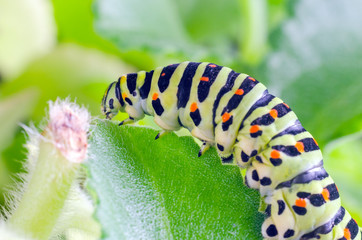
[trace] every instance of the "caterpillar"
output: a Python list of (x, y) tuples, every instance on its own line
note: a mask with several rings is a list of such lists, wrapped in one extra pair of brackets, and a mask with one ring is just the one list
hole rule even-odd
[(203, 142), (199, 152), (200, 157), (210, 146), (215, 146), (223, 164), (237, 165), (241, 168), (246, 168), (245, 183), (250, 188), (258, 189), (267, 206), (265, 210), (266, 218), (262, 226), (262, 234), (265, 239), (335, 239), (341, 240), (362, 239), (361, 229), (347, 211), (342, 207), (337, 187), (323, 166), (323, 157), (316, 140), (303, 127), (295, 114), (285, 102), (269, 93), (264, 85), (248, 75), (236, 72), (229, 68), (206, 62), (184, 62), (157, 68), (149, 72), (143, 71), (124, 75), (109, 85), (102, 100), (101, 110), (107, 119), (112, 119), (119, 111), (128, 113), (129, 118), (119, 124), (127, 124), (140, 120), (146, 115), (153, 115), (155, 123), (163, 129), (156, 137), (160, 137), (170, 131), (174, 131), (183, 127), (188, 129), (192, 135)]

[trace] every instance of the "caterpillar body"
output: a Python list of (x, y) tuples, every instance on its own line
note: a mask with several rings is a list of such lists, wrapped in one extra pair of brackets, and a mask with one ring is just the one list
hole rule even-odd
[(334, 239), (342, 240), (361, 239), (361, 231), (356, 222), (341, 205), (338, 190), (334, 182), (323, 167), (323, 158), (317, 143), (310, 133), (304, 129), (293, 111), (280, 99), (270, 94), (264, 85), (248, 75), (236, 72), (229, 68), (206, 62), (184, 62), (173, 64), (147, 72), (130, 73), (122, 76), (108, 87), (102, 101), (101, 109), (109, 120), (120, 111), (129, 113), (129, 118), (119, 124), (127, 124), (143, 118), (145, 114), (154, 116), (154, 120), (163, 130), (156, 138), (169, 131), (174, 131), (184, 127), (203, 142), (199, 156), (211, 146), (215, 146), (223, 164), (232, 164), (246, 169), (245, 185), (259, 190), (267, 205), (266, 218), (262, 226), (262, 234), (265, 239)]

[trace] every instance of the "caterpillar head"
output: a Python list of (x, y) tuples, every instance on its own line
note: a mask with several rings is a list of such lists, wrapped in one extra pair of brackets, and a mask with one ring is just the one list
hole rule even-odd
[(110, 119), (117, 115), (120, 110), (121, 112), (124, 108), (124, 103), (122, 98), (121, 97), (119, 82), (114, 81), (116, 82), (111, 83), (107, 89), (103, 97), (101, 105), (101, 112), (105, 115), (107, 119)]

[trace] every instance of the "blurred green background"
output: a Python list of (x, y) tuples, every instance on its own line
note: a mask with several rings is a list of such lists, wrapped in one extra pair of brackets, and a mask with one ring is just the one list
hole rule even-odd
[(280, 97), (294, 110), (307, 130), (316, 138), (324, 152), (324, 158), (327, 170), (334, 178), (340, 190), (343, 202), (357, 220), (362, 221), (362, 207), (359, 201), (362, 197), (362, 16), (362, 0), (343, 1), (339, 0), (322, 1), (304, 0), (295, 1), (279, 0), (230, 0), (226, 1), (212, 0), (94, 0), (0, 0), (0, 205), (6, 208), (4, 197), (7, 191), (17, 180), (16, 174), (22, 172), (26, 154), (24, 146), (26, 138), (19, 123), (40, 125), (48, 101), (68, 97), (88, 107), (93, 116), (99, 116), (100, 101), (105, 89), (110, 82), (115, 80), (122, 74), (139, 70), (150, 70), (158, 66), (184, 61), (207, 61), (230, 67), (237, 71), (249, 73), (270, 88), (271, 93)]

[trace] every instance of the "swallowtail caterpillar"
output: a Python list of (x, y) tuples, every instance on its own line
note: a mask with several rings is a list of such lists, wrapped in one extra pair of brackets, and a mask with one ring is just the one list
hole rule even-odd
[(342, 240), (361, 239), (361, 231), (356, 222), (341, 205), (338, 190), (334, 182), (323, 167), (323, 157), (317, 143), (310, 133), (304, 129), (294, 112), (280, 99), (270, 94), (264, 85), (248, 75), (235, 72), (229, 68), (206, 62), (181, 62), (147, 72), (130, 73), (122, 76), (108, 87), (102, 101), (101, 110), (109, 120), (120, 111), (128, 113), (130, 117), (119, 125), (126, 124), (142, 119), (146, 115), (154, 115), (154, 121), (164, 130), (155, 137), (157, 138), (170, 131), (174, 131), (183, 127), (188, 129), (192, 135), (203, 142), (199, 155), (203, 154), (210, 146), (215, 146), (223, 164), (233, 164), (246, 169), (245, 184), (252, 188), (258, 189), (266, 204), (266, 218), (262, 226), (262, 234), (265, 239), (334, 239)]

